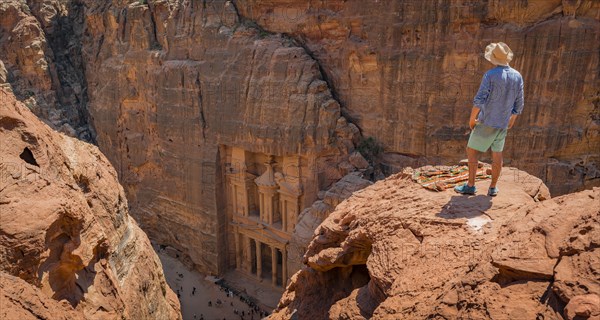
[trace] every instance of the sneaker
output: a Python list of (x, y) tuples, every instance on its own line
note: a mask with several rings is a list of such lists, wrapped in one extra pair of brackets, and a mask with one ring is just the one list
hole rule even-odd
[(500, 190), (496, 187), (490, 187), (488, 191), (488, 196), (492, 196), (493, 197), (497, 195), (499, 191)]
[(472, 195), (476, 193), (476, 188), (475, 186), (469, 187), (467, 183), (465, 183), (463, 184), (455, 187), (454, 190), (459, 193), (464, 194), (468, 194)]

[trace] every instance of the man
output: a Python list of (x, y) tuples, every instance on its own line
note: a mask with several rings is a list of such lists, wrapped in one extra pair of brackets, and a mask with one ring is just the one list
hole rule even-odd
[(507, 129), (512, 128), (517, 117), (522, 112), (524, 104), (523, 95), (523, 80), (520, 73), (507, 64), (513, 59), (513, 51), (503, 42), (489, 44), (486, 48), (484, 58), (497, 66), (484, 74), (480, 87), (474, 99), (474, 105), (472, 109), (469, 124), (471, 132), (467, 146), (467, 150), (469, 174), (468, 183), (455, 187), (455, 191), (464, 194), (476, 194), (475, 180), (478, 163), (479, 154), (487, 151), (491, 146), (492, 154), (492, 180), (488, 192), (488, 196), (496, 196), (500, 190), (496, 186), (502, 167), (502, 155)]

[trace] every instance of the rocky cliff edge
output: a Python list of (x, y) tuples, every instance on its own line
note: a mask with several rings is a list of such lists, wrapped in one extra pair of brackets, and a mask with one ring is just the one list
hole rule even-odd
[(524, 172), (506, 167), (499, 183), (500, 194), (494, 198), (485, 195), (489, 181), (478, 182), (479, 193), (473, 197), (460, 195), (451, 190), (436, 192), (428, 191), (412, 181), (407, 173), (399, 173), (355, 193), (336, 208), (317, 229), (304, 257), (305, 267), (294, 275), (271, 319), (465, 319), (598, 319), (600, 296), (600, 188), (562, 196), (550, 199), (547, 187), (538, 179)]
[(147, 237), (128, 214), (127, 201), (114, 169), (96, 147), (56, 132), (43, 123), (10, 93), (1, 89), (0, 97), (0, 319), (36, 319), (41, 318), (64, 319), (181, 319), (179, 303), (173, 292), (166, 284), (160, 262)]

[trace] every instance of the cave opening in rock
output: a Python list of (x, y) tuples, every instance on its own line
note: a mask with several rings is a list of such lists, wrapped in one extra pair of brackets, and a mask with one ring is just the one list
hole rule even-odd
[(32, 165), (39, 167), (39, 165), (36, 160), (32, 152), (31, 151), (28, 147), (25, 147), (23, 151), (20, 155), (20, 158), (26, 162)]
[(366, 265), (367, 264), (359, 264), (361, 265), (356, 265), (352, 266), (352, 271), (350, 276), (352, 284), (352, 287), (356, 289), (364, 286), (368, 284), (371, 279), (368, 269)]

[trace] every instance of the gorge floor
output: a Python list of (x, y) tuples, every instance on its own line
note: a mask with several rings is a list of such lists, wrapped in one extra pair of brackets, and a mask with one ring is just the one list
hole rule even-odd
[[(208, 320), (219, 319), (259, 319), (263, 318), (256, 312), (252, 313), (248, 304), (240, 300), (240, 295), (236, 294), (230, 296), (223, 290), (221, 285), (217, 284), (218, 279), (187, 268), (182, 262), (154, 246), (162, 264), (166, 280), (173, 291), (180, 293), (179, 299), (183, 319), (203, 319)], [(230, 287), (241, 290), (242, 294), (256, 300), (261, 311), (270, 313), (276, 306), (282, 294), (282, 290), (275, 290), (271, 287), (254, 281), (237, 272), (232, 272), (225, 275), (224, 279)], [(218, 299), (223, 302), (219, 307), (216, 303)], [(195, 286), (195, 294), (191, 294)], [(244, 318), (240, 315), (244, 310)]]

